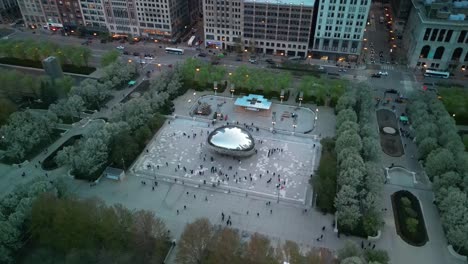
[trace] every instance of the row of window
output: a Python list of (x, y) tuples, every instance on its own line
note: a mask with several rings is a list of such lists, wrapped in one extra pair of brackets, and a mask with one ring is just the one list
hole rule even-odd
[[(301, 45), (280, 43), (270, 42), (256, 41), (254, 42), (257, 47), (259, 45), (262, 46), (270, 47), (285, 48), (302, 49), (307, 49), (307, 46), (305, 45)], [(244, 40), (244, 44), (246, 45), (250, 45), (251, 43), (248, 41), (250, 40)]]
[(450, 40), (453, 34), (453, 30), (449, 30), (443, 29), (439, 30), (439, 29), (426, 28), (425, 34), (424, 35), (423, 40), (428, 41), (446, 42), (450, 42)]
[(294, 42), (303, 42), (307, 43), (309, 41), (308, 38), (298, 38), (297, 36), (277, 35), (272, 34), (268, 35), (247, 33), (245, 33), (242, 35), (246, 38), (264, 39), (273, 40), (285, 41)]
[[(361, 1), (355, 0), (351, 0), (349, 4), (352, 5), (357, 5), (359, 3), (361, 5), (368, 5), (370, 0), (359, 0)], [(330, 4), (336, 4), (337, 2), (337, 0), (322, 0), (321, 3), (324, 4), (327, 2)], [(339, 4), (347, 4), (348, 0), (339, 0)]]

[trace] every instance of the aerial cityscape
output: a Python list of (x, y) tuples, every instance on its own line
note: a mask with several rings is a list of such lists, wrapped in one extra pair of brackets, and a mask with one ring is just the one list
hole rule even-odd
[(468, 1), (422, 0), (201, 0), (0, 0), (0, 264), (156, 263), (173, 264), (396, 264), (406, 263), (443, 264), (468, 264)]

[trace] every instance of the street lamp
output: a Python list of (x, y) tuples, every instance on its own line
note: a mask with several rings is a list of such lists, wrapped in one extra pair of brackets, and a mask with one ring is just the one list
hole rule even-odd
[(293, 126), (293, 135), (295, 132), (295, 130), (297, 126), (296, 124), (291, 125)]
[(280, 95), (281, 103), (283, 103), (284, 95)]
[(161, 63), (157, 64), (159, 72), (160, 70), (161, 72), (161, 64), (159, 64)]
[(272, 125), (273, 129), (273, 131), (276, 123), (275, 121), (274, 121), (272, 121)]
[(234, 90), (235, 86), (232, 82), (230, 86), (232, 87), (230, 89), (231, 93), (231, 97), (233, 97), (233, 93), (235, 92), (235, 88)]
[(300, 96), (299, 99), (299, 107), (301, 107), (302, 100), (303, 100), (302, 96)]
[(217, 95), (217, 91), (218, 87), (217, 88), (217, 84), (216, 80), (213, 84), (214, 88), (214, 95), (216, 96)]

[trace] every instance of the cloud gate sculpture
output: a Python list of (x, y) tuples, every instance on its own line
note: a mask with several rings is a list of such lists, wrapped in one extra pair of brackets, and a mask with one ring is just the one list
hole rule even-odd
[(208, 146), (210, 149), (221, 154), (242, 157), (249, 156), (255, 153), (255, 143), (254, 139), (250, 133), (246, 130), (240, 127), (232, 125), (226, 125), (228, 126), (223, 126), (216, 129), (210, 133), (207, 140)]

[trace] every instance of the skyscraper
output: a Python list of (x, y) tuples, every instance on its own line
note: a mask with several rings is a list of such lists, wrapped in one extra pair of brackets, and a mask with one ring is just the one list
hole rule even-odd
[(207, 45), (230, 50), (240, 48), (248, 48), (253, 52), (269, 54), (296, 56), (306, 57), (307, 54), (313, 17), (314, 0), (293, 0), (289, 1), (271, 0), (240, 0), (226, 1), (204, 0), (204, 15), (205, 37)]
[(433, 1), (429, 0), (424, 3), (417, 1), (412, 1), (412, 8), (405, 29), (403, 36), (403, 44), (406, 51), (408, 66), (412, 67), (429, 68), (441, 70), (456, 71), (465, 71), (468, 66), (468, 2), (461, 2)]
[(314, 36), (313, 51), (314, 57), (319, 57), (326, 58), (330, 60), (338, 60), (355, 61), (360, 54), (367, 20), (371, 3), (371, 0), (318, 0), (316, 23)]

